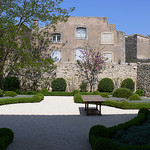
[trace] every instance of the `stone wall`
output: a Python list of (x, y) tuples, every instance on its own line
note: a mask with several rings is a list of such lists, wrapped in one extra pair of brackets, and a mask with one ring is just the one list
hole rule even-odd
[[(120, 87), (120, 85), (121, 81), (127, 78), (132, 78), (135, 83), (136, 83), (137, 79), (137, 64), (135, 63), (130, 64), (124, 63), (125, 64), (111, 63), (107, 63), (102, 71), (103, 72), (98, 75), (98, 79), (101, 80), (102, 78), (106, 78), (106, 77), (110, 78), (114, 81), (115, 87), (116, 88)], [(67, 63), (58, 63), (58, 66), (56, 72), (56, 77), (63, 77), (67, 82), (67, 91), (71, 91), (75, 89), (80, 89), (80, 86), (83, 80), (85, 80), (84, 75), (84, 73), (80, 71), (80, 70), (77, 64), (75, 63), (69, 63), (65, 62)], [(97, 86), (99, 85), (95, 85), (94, 89), (97, 90)]]
[(150, 97), (150, 63), (140, 63), (139, 65), (138, 63), (137, 72), (137, 88), (140, 89), (144, 90), (146, 96)]

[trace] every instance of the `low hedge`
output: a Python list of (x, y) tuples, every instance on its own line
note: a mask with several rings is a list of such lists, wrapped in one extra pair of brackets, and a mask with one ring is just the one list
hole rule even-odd
[[(146, 121), (146, 119), (149, 114), (149, 110), (144, 109), (139, 111), (137, 116), (131, 120), (127, 122), (111, 127), (107, 128), (104, 126), (98, 125), (94, 126), (90, 129), (89, 136), (89, 140), (93, 150), (110, 150), (111, 148), (111, 147), (116, 149), (117, 150), (146, 150), (150, 149), (150, 145), (131, 145), (130, 146), (126, 145), (119, 146), (112, 141), (111, 138), (118, 130), (125, 130), (132, 126), (134, 126), (142, 124)], [(105, 130), (105, 134), (101, 134), (104, 132)]]
[(8, 96), (13, 97), (17, 96), (17, 93), (13, 91), (6, 91), (5, 96)]
[(14, 98), (0, 99), (0, 105), (10, 104), (19, 103), (30, 103), (39, 102), (43, 100), (44, 99), (44, 95), (39, 93), (31, 97), (18, 98)]
[(12, 130), (8, 128), (0, 128), (0, 150), (6, 150), (7, 146), (11, 143), (12, 143), (14, 136), (14, 134)]
[(140, 103), (142, 102), (138, 103), (131, 103), (126, 101), (120, 102), (115, 101), (111, 100), (107, 100), (107, 101), (102, 103), (102, 105), (104, 105), (118, 108), (125, 109), (137, 109), (146, 108), (150, 109), (150, 103)]
[(49, 95), (47, 96), (74, 96), (73, 92), (49, 92)]

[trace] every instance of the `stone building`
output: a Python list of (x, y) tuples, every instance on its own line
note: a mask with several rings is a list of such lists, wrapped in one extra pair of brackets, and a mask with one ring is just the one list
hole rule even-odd
[(146, 62), (150, 61), (150, 37), (141, 35), (139, 34), (135, 34), (133, 35), (129, 35), (125, 37), (125, 41), (126, 57), (126, 62)]
[[(51, 41), (49, 46), (44, 54), (45, 56), (49, 56), (57, 61), (66, 62), (75, 62), (80, 59), (81, 54), (80, 50), (85, 48), (88, 45), (95, 49), (100, 50), (105, 58), (106, 57), (107, 57), (109, 62), (125, 62), (125, 33), (121, 31), (117, 31), (114, 24), (109, 24), (107, 18), (108, 17), (70, 17), (67, 22), (59, 22), (54, 26), (56, 26), (56, 30), (54, 31), (51, 25), (40, 28), (39, 27), (39, 32), (46, 32), (46, 31), (51, 33), (50, 41)], [(34, 24), (38, 25), (38, 21), (34, 21)]]

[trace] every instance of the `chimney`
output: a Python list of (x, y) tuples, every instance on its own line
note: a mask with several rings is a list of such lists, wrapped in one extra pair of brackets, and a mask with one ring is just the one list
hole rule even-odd
[(33, 20), (33, 28), (34, 30), (38, 30), (39, 28), (38, 20)]

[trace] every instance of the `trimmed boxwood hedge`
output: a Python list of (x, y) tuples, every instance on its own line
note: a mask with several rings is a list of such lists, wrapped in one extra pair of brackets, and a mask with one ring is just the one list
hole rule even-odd
[[(146, 150), (150, 149), (150, 145), (134, 145), (128, 146), (130, 145), (125, 145), (119, 146), (112, 141), (111, 138), (118, 130), (125, 130), (132, 126), (134, 126), (142, 124), (146, 121), (147, 117), (145, 117), (149, 115), (149, 110), (144, 109), (139, 111), (137, 116), (131, 120), (127, 122), (111, 127), (107, 128), (104, 126), (98, 125), (94, 126), (90, 129), (89, 136), (89, 140), (93, 150), (109, 150), (113, 148), (116, 150)], [(107, 134), (101, 134), (103, 133), (103, 129)]]
[(8, 96), (13, 97), (17, 96), (17, 93), (13, 91), (6, 91), (5, 96)]
[(10, 104), (19, 103), (30, 103), (39, 102), (43, 100), (44, 99), (44, 95), (39, 93), (31, 97), (16, 98), (14, 98), (0, 99), (0, 105)]
[(7, 146), (11, 143), (12, 143), (14, 136), (14, 134), (12, 130), (8, 128), (0, 128), (0, 150), (6, 150)]
[(135, 84), (131, 78), (126, 78), (128, 79), (124, 79), (121, 83), (121, 88), (128, 88), (129, 89), (133, 92), (134, 92), (135, 86)]
[(100, 81), (98, 85), (98, 91), (103, 92), (112, 92), (114, 89), (114, 84), (112, 80), (113, 79), (108, 78), (104, 78), (101, 80)]

